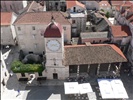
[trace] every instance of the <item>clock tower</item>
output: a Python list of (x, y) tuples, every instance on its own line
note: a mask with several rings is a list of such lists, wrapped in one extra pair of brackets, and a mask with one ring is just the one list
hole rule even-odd
[[(63, 64), (63, 60), (64, 56), (63, 58), (64, 50), (64, 32), (62, 26), (58, 23), (56, 23), (53, 19), (48, 25), (44, 33), (45, 50), (46, 60), (46, 64), (45, 64), (47, 76), (48, 79), (63, 79), (67, 77), (65, 76), (69, 77), (67, 76), (69, 75), (65, 75), (66, 71), (66, 70), (68, 71), (68, 68), (66, 68)], [(68, 73), (70, 72), (67, 72)]]

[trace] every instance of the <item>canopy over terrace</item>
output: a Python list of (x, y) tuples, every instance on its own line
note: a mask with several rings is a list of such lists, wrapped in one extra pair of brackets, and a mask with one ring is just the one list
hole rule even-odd
[(79, 94), (79, 87), (78, 82), (65, 82), (64, 85), (65, 94)]
[(121, 99), (128, 98), (128, 96), (125, 88), (121, 80), (119, 79), (98, 79), (98, 83), (100, 88), (99, 88), (101, 93), (102, 99)]
[(120, 49), (116, 46), (112, 44), (92, 44), (88, 46), (84, 45), (77, 45), (69, 46), (65, 46), (64, 53), (65, 51), (64, 58), (64, 62), (63, 62), (65, 66), (74, 65), (79, 65), (77, 66), (81, 65), (88, 64), (88, 69), (90, 64), (98, 64), (97, 75), (100, 68), (100, 64), (104, 63), (108, 63), (110, 65), (106, 67), (108, 67), (108, 72), (111, 66), (111, 63), (119, 63), (119, 70), (121, 66), (121, 62), (126, 62), (127, 60), (126, 58)]

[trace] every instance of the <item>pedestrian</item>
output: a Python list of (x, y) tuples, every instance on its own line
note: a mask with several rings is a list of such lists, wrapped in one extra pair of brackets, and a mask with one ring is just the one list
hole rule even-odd
[(20, 95), (20, 90), (18, 89), (17, 91), (18, 93), (16, 97)]

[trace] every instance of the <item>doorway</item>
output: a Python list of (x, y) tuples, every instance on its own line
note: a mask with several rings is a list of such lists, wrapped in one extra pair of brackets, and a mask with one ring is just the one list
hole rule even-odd
[(57, 73), (53, 73), (53, 79), (58, 79), (58, 74)]

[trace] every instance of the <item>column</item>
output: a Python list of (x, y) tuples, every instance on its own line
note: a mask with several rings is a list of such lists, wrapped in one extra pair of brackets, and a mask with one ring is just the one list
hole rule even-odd
[(79, 64), (77, 67), (77, 76), (79, 76)]
[(120, 62), (118, 67), (119, 71), (120, 71), (122, 63), (123, 62)]
[(124, 45), (123, 52), (124, 53), (126, 49), (126, 48)]
[(87, 74), (88, 72), (89, 74), (90, 65), (88, 64)]
[(107, 74), (109, 74), (110, 69), (111, 65), (111, 62), (108, 67), (108, 70)]
[(98, 64), (97, 71), (97, 76), (99, 74), (100, 66), (100, 64)]

